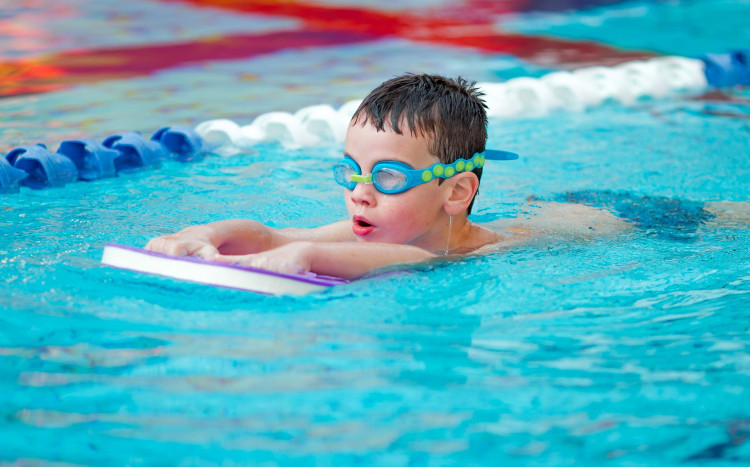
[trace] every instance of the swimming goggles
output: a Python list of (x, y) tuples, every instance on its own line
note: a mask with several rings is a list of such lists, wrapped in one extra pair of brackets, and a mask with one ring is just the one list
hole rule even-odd
[(425, 169), (415, 169), (407, 164), (399, 161), (380, 161), (375, 164), (370, 174), (362, 175), (360, 166), (348, 155), (334, 167), (334, 177), (337, 183), (349, 190), (353, 190), (357, 183), (372, 184), (380, 192), (386, 194), (395, 194), (402, 193), (414, 187), (431, 181), (436, 178), (448, 179), (458, 173), (471, 171), (475, 168), (482, 168), (486, 160), (514, 160), (519, 158), (518, 154), (512, 152), (496, 150), (487, 150), (482, 153), (478, 153), (468, 159), (459, 159), (450, 164), (436, 163)]

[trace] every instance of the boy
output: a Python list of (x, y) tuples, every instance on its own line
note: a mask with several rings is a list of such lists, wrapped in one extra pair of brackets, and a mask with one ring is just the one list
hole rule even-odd
[[(494, 245), (505, 245), (545, 228), (536, 220), (519, 220), (503, 226), (504, 234), (472, 223), (467, 219), (479, 186), (485, 156), (490, 157), (490, 150), (484, 155), (487, 136), (486, 106), (474, 85), (460, 78), (453, 80), (439, 76), (407, 74), (384, 82), (366, 97), (352, 119), (345, 140), (344, 159), (335, 168), (336, 181), (345, 187), (345, 199), (350, 219), (311, 229), (274, 229), (250, 220), (228, 220), (189, 228), (174, 234), (152, 239), (145, 248), (173, 255), (195, 255), (214, 261), (238, 264), (289, 273), (311, 272), (351, 279), (383, 266), (423, 261), (441, 255), (479, 253)], [(545, 203), (538, 208), (545, 217), (576, 218), (570, 226), (588, 233), (582, 223), (609, 226), (608, 231), (619, 231), (629, 226), (607, 212), (581, 205), (566, 207), (559, 203)], [(508, 159), (516, 155), (498, 151), (493, 153)]]

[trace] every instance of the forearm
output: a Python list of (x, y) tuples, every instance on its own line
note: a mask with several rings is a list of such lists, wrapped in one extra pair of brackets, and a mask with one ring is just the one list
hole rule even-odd
[(310, 270), (315, 273), (345, 278), (354, 278), (376, 269), (390, 265), (420, 262), (435, 257), (432, 253), (417, 247), (406, 245), (373, 243), (344, 242), (346, 243), (310, 243), (306, 245), (310, 261)]
[(211, 260), (219, 256), (231, 257), (256, 254), (270, 250), (276, 249), (293, 242), (345, 242), (350, 240), (353, 235), (346, 221), (339, 222), (311, 229), (275, 229), (255, 221), (243, 219), (233, 219), (206, 224), (190, 226), (177, 233), (154, 238), (147, 243), (146, 249), (175, 256), (195, 255)]
[(271, 242), (272, 230), (256, 222), (238, 219), (191, 226), (175, 233), (154, 238), (147, 243), (146, 249), (174, 256), (199, 256), (207, 259), (211, 259), (220, 253), (229, 254), (245, 254), (254, 253), (268, 249)]
[(347, 221), (330, 224), (315, 228), (288, 228), (280, 229), (272, 228), (255, 221), (243, 219), (233, 219), (208, 224), (213, 244), (225, 255), (239, 255), (256, 253), (276, 248), (294, 242), (304, 241), (309, 242), (345, 242), (350, 241), (353, 235)]
[(279, 246), (273, 243), (273, 229), (255, 221), (244, 219), (232, 219), (212, 223), (200, 226), (191, 227), (188, 229), (203, 229), (213, 245), (223, 254), (230, 254), (235, 255), (255, 253)]

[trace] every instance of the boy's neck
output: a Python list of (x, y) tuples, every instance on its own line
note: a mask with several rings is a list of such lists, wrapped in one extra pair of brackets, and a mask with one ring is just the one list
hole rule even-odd
[(473, 235), (474, 229), (466, 214), (452, 216), (446, 215), (444, 220), (433, 230), (434, 234), (428, 238), (424, 238), (414, 243), (414, 245), (425, 249), (439, 256), (443, 256), (456, 253), (461, 253), (475, 249)]

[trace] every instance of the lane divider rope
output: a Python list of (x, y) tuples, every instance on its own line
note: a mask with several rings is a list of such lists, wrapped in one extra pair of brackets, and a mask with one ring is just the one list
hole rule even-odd
[[(163, 161), (170, 159), (184, 162), (200, 160), (208, 153), (229, 156), (246, 151), (261, 143), (276, 142), (290, 149), (343, 143), (349, 123), (362, 100), (352, 100), (336, 109), (329, 105), (316, 105), (303, 108), (294, 113), (276, 111), (263, 114), (244, 126), (227, 119), (206, 120), (193, 128), (185, 126), (165, 127), (157, 130), (148, 141), (135, 131), (106, 137), (102, 143), (89, 139), (63, 141), (53, 154), (43, 143), (14, 148), (0, 159), (0, 193), (18, 193), (22, 185), (35, 189), (63, 186), (77, 180), (95, 180), (133, 171), (156, 167)], [(750, 85), (750, 50), (740, 50), (721, 54), (707, 54), (697, 58), (669, 56), (625, 63), (611, 67), (591, 67), (550, 73), (539, 78), (520, 77), (503, 82), (482, 82), (477, 84), (484, 94), (489, 118), (534, 118), (560, 111), (583, 111), (608, 103), (631, 105), (649, 99), (660, 99), (674, 94), (687, 93), (697, 94), (712, 88)]]

